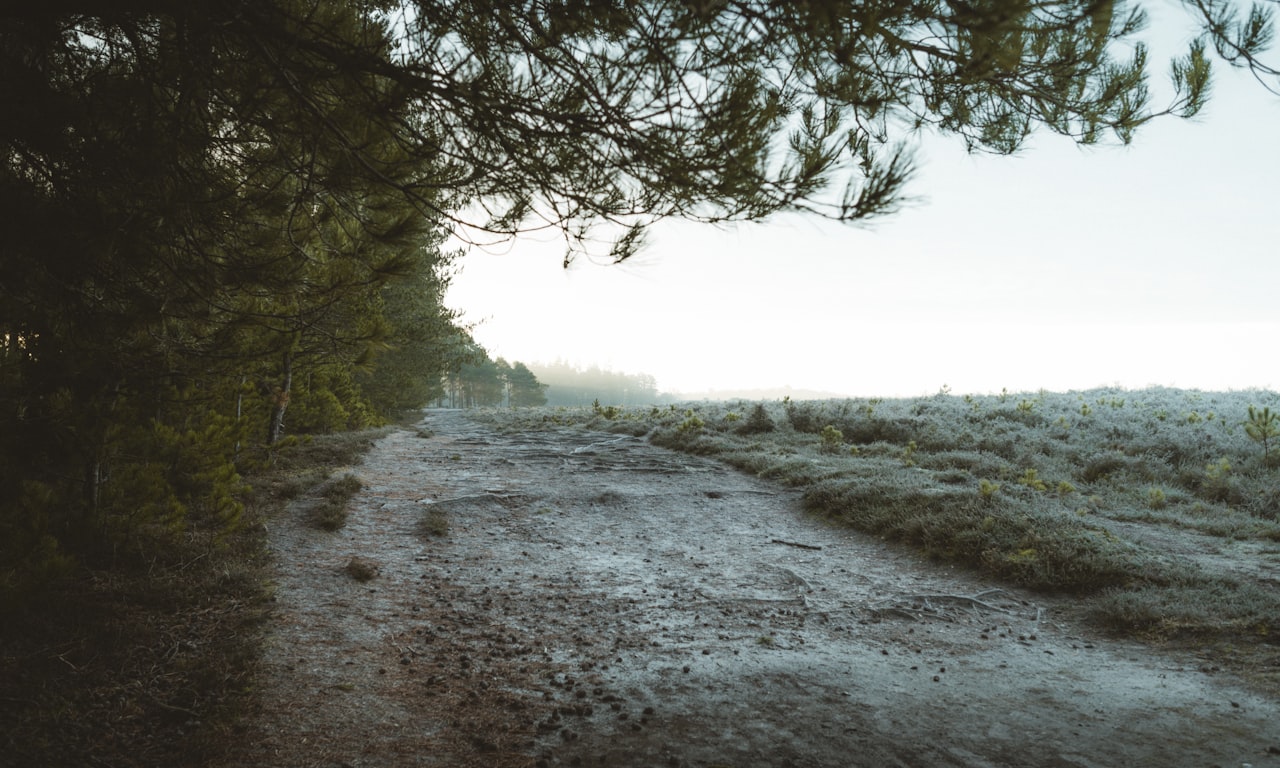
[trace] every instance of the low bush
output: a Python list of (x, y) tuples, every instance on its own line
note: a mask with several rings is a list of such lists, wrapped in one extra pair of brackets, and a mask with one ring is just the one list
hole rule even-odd
[(1136, 587), (1112, 590), (1089, 603), (1088, 613), (1102, 625), (1127, 633), (1137, 632), (1166, 639), (1191, 638), (1213, 639), (1225, 636), (1266, 640), (1280, 636), (1280, 597), (1274, 590), (1206, 574), (1197, 574), (1192, 577), (1164, 584), (1143, 584)]
[(744, 435), (755, 435), (773, 432), (776, 428), (776, 424), (769, 415), (763, 403), (756, 403), (744, 423), (737, 428), (738, 433)]
[(347, 511), (348, 503), (363, 487), (363, 482), (353, 474), (348, 473), (324, 486), (321, 492), (321, 498), (312, 510), (312, 519), (316, 526), (327, 531), (337, 531), (346, 525), (348, 515)]

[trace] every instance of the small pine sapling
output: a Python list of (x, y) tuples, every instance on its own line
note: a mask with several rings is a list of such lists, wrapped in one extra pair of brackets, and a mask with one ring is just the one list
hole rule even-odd
[(821, 450), (825, 453), (838, 453), (843, 443), (844, 436), (841, 430), (829, 424), (824, 427), (820, 433), (821, 441)]
[(739, 433), (744, 434), (760, 434), (773, 432), (776, 427), (772, 419), (768, 414), (763, 404), (757, 403), (743, 425), (738, 428)]
[(685, 420), (679, 424), (677, 428), (678, 432), (684, 434), (699, 433), (705, 426), (705, 422), (691, 409), (685, 410)]
[(915, 461), (914, 457), (918, 449), (917, 443), (913, 440), (908, 442), (908, 444), (904, 447), (901, 458), (904, 466), (910, 467), (915, 465)]
[(1038, 471), (1033, 468), (1028, 468), (1016, 482), (1033, 490), (1042, 492), (1047, 490), (1048, 486), (1038, 475)]
[(1268, 406), (1259, 410), (1251, 404), (1248, 409), (1248, 419), (1244, 424), (1247, 435), (1256, 442), (1260, 442), (1264, 450), (1264, 466), (1271, 466), (1269, 447), (1271, 441), (1280, 437), (1280, 413), (1272, 412)]

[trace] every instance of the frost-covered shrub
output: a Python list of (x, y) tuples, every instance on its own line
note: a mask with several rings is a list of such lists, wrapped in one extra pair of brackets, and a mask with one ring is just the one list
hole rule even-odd
[(820, 449), (825, 453), (835, 453), (839, 451), (843, 443), (844, 437), (841, 431), (832, 425), (826, 425), (820, 433), (821, 443)]
[(817, 433), (830, 421), (824, 421), (818, 405), (811, 402), (797, 402), (787, 399), (784, 403), (784, 411), (791, 427), (798, 432)]
[(1259, 517), (1270, 520), (1280, 522), (1280, 486), (1274, 486), (1257, 494), (1251, 501), (1249, 507), (1250, 511)]
[(747, 435), (762, 434), (772, 432), (776, 429), (776, 425), (768, 413), (763, 403), (757, 403), (744, 423), (737, 428), (739, 434)]
[(1096, 483), (1118, 473), (1125, 471), (1130, 466), (1130, 459), (1123, 454), (1115, 451), (1091, 456), (1076, 476), (1084, 483)]
[(978, 451), (952, 450), (935, 453), (925, 453), (916, 460), (921, 467), (940, 470), (951, 469), (964, 470), (976, 476), (995, 476), (1004, 474), (1011, 465), (1008, 461), (995, 454)]
[(847, 442), (857, 445), (864, 445), (876, 442), (884, 442), (904, 445), (912, 440), (920, 431), (914, 420), (902, 418), (858, 418), (854, 417), (840, 422), (836, 425), (844, 434)]
[[(1018, 423), (1028, 427), (1035, 428), (1043, 426), (1048, 419), (1032, 407), (1001, 408), (983, 414), (983, 419), (988, 422), (1006, 421)], [(1020, 405), (1030, 402), (1023, 400)]]

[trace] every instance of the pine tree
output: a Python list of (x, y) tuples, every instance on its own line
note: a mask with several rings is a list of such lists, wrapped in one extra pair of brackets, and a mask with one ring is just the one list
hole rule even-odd
[(510, 370), (507, 374), (507, 379), (510, 395), (510, 403), (512, 407), (527, 407), (545, 405), (548, 401), (545, 393), (546, 385), (540, 383), (531, 370), (523, 362), (517, 362), (511, 365)]

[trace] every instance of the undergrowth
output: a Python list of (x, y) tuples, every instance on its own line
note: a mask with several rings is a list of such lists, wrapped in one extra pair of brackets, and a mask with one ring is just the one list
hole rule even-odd
[(353, 464), (383, 432), (357, 432), (292, 441), (268, 455), (246, 456), (245, 485), (240, 500), (246, 511), (233, 529), (193, 519), (185, 527), (141, 529), (125, 542), (113, 541), (69, 568), (66, 576), (31, 594), (6, 601), (0, 623), (0, 764), (19, 766), (117, 765), (122, 766), (212, 765), (235, 735), (238, 720), (248, 713), (263, 626), (270, 604), (266, 525), (288, 502), (324, 482), (333, 468)]

